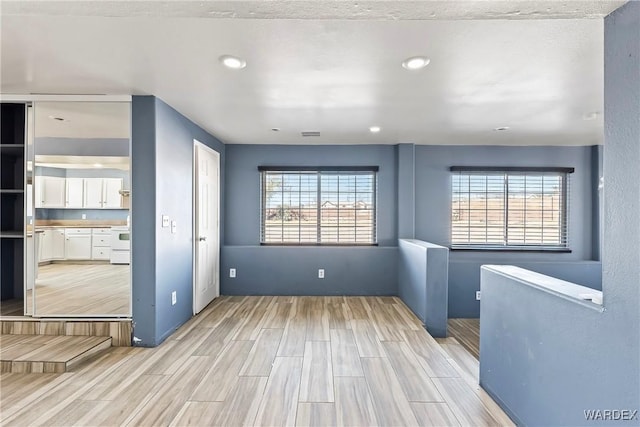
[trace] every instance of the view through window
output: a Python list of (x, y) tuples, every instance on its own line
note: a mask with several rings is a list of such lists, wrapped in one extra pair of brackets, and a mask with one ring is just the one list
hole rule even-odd
[(452, 185), (451, 238), (452, 248), (486, 248), (559, 249), (567, 247), (567, 205), (568, 175), (573, 169), (546, 170), (537, 168), (511, 168), (507, 170), (478, 170), (453, 167)]
[(354, 170), (334, 170), (326, 169), (304, 170), (261, 170), (262, 197), (261, 222), (261, 244), (334, 245), (368, 245), (376, 243), (376, 167)]

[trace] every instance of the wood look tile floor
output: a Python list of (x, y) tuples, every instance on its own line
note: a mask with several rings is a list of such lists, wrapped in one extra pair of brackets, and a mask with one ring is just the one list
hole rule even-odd
[(179, 329), (158, 348), (113, 348), (63, 374), (1, 374), (0, 379), (0, 423), (4, 425), (181, 426), (288, 425), (311, 426), (453, 426), (466, 425), (481, 426), (514, 425), (478, 384), (478, 362), (453, 337), (438, 342), (423, 329), (418, 320), (398, 298), (374, 297), (221, 297)]
[[(130, 265), (114, 265), (106, 263), (94, 264), (81, 264), (55, 263), (39, 267), (36, 282), (36, 314), (40, 316), (57, 315), (130, 315)], [(31, 289), (27, 293), (27, 301), (31, 301)]]
[(480, 322), (480, 319), (476, 318), (454, 318), (448, 320), (448, 332), (450, 336), (454, 338), (479, 361)]

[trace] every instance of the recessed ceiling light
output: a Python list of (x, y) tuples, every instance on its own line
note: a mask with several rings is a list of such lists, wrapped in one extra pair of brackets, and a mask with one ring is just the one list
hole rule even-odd
[(371, 126), (369, 129), (371, 133), (377, 133), (381, 131), (381, 127), (377, 126)]
[(222, 64), (227, 67), (233, 69), (241, 69), (246, 67), (246, 61), (240, 58), (229, 55), (224, 55), (219, 57), (219, 59)]
[(505, 127), (499, 127), (492, 129), (495, 131), (505, 131), (511, 129), (507, 126), (503, 126)]
[(417, 70), (426, 67), (430, 63), (430, 59), (422, 56), (416, 56), (414, 57), (408, 58), (402, 62), (402, 66), (406, 69), (411, 70)]
[(275, 127), (270, 129), (275, 132), (279, 132), (280, 130), (280, 128)]
[(592, 112), (591, 112), (583, 114), (583, 120), (588, 121), (594, 120), (597, 119), (600, 114), (600, 112), (596, 111)]
[(60, 121), (65, 121), (65, 119), (61, 117), (55, 116), (50, 115), (50, 116), (47, 117), (53, 120)]
[(93, 166), (96, 168), (101, 168), (104, 166), (100, 163), (95, 163)]

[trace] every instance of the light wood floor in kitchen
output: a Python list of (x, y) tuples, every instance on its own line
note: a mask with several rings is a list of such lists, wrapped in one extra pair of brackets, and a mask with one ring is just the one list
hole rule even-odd
[[(96, 264), (79, 264), (55, 263), (39, 267), (36, 282), (36, 314), (40, 316), (57, 315), (130, 315), (130, 265), (114, 265), (106, 263)], [(31, 302), (31, 291), (27, 291), (27, 302)]]
[(388, 297), (220, 297), (200, 315), (193, 318), (157, 348), (115, 348), (70, 372), (62, 374), (4, 374), (0, 377), (1, 405), (0, 417), (2, 425), (147, 425), (152, 426), (309, 425), (332, 426), (472, 425), (477, 426), (513, 425), (509, 419), (478, 385), (478, 362), (451, 337), (437, 341), (424, 331), (417, 320), (398, 298)]

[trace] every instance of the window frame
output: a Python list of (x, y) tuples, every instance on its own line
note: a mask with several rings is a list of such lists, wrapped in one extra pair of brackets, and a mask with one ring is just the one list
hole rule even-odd
[[(328, 247), (335, 246), (339, 247), (372, 246), (378, 246), (378, 231), (377, 227), (378, 209), (377, 200), (379, 166), (258, 166), (260, 185), (260, 223), (259, 238), (261, 246), (292, 246), (296, 247), (311, 246), (323, 246)], [(347, 175), (350, 173), (357, 174), (370, 173), (373, 179), (372, 200), (372, 242), (323, 242), (319, 241), (313, 242), (265, 242), (265, 203), (266, 191), (264, 187), (264, 181), (265, 174), (270, 172), (275, 173), (279, 172), (288, 173), (316, 173), (318, 178), (318, 189), (316, 199), (317, 226), (318, 230), (316, 239), (320, 239), (322, 227), (321, 223), (322, 203), (321, 178), (323, 174)]]
[[(454, 191), (452, 179), (450, 181), (450, 222), (449, 233), (450, 243), (449, 248), (453, 251), (485, 251), (508, 252), (542, 252), (571, 253), (569, 237), (569, 176), (576, 170), (571, 167), (488, 167), (466, 166), (450, 166), (451, 178), (458, 174), (472, 174), (479, 175), (504, 174), (507, 181), (510, 175), (541, 173), (539, 175), (548, 174), (562, 175), (562, 186), (561, 195), (562, 205), (560, 229), (561, 244), (557, 245), (542, 244), (504, 244), (480, 243), (453, 243), (453, 197)], [(508, 205), (509, 195), (507, 183), (507, 191), (502, 192), (504, 200), (504, 229), (508, 231), (509, 227), (508, 222), (509, 209)]]

